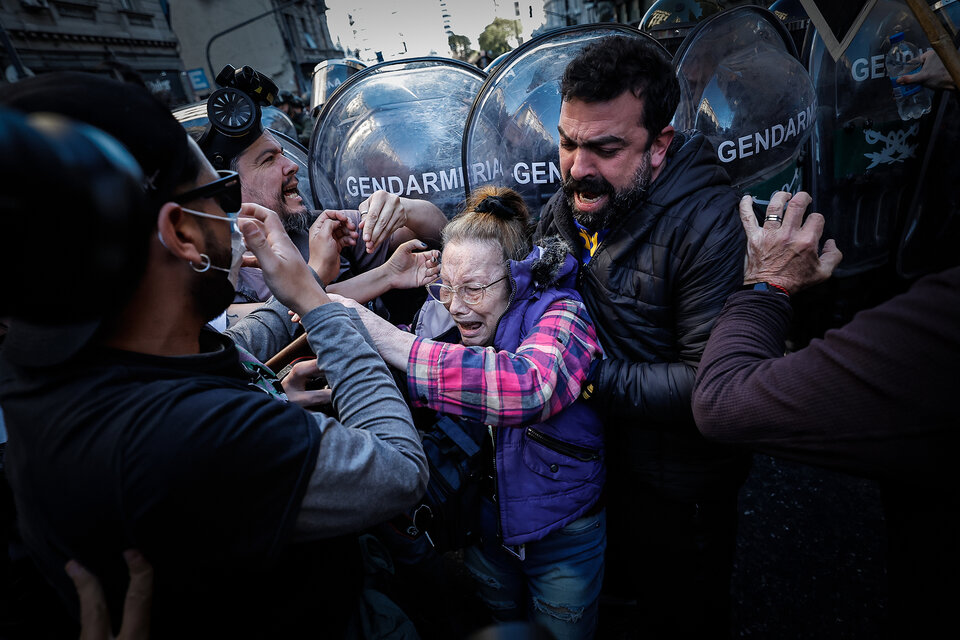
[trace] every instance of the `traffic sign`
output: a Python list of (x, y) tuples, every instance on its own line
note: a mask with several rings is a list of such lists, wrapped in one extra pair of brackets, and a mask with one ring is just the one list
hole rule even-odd
[(193, 90), (198, 91), (208, 90), (210, 86), (203, 68), (198, 68), (187, 71), (187, 74)]

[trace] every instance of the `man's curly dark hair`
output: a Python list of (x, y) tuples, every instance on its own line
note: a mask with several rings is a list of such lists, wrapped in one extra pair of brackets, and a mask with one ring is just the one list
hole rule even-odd
[(601, 102), (615, 99), (627, 90), (643, 100), (642, 125), (649, 133), (651, 142), (670, 122), (678, 105), (680, 94), (679, 84), (669, 61), (655, 45), (640, 38), (621, 36), (608, 36), (588, 45), (569, 63), (564, 72), (561, 83), (562, 101), (577, 99), (586, 102)]

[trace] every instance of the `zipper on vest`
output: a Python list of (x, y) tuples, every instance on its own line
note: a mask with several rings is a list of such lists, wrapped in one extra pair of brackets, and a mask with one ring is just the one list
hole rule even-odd
[(497, 442), (497, 429), (491, 425), (487, 425), (490, 438), (493, 445), (491, 450), (492, 454), (493, 493), (492, 497), (497, 516), (497, 532), (498, 538), (501, 543), (503, 539), (502, 526), (499, 503), (498, 473), (496, 460)]
[(600, 454), (599, 450), (572, 444), (565, 442), (543, 433), (529, 426), (526, 430), (527, 435), (533, 440), (552, 450), (584, 462), (600, 460)]
[[(506, 266), (507, 274), (511, 287), (511, 294), (507, 306), (504, 311), (498, 319), (495, 327), (494, 340), (495, 342), (499, 329), (500, 323), (502, 319), (509, 311), (515, 298), (517, 287), (516, 282), (512, 274), (509, 261)], [(499, 349), (495, 343), (494, 345), (495, 348)]]

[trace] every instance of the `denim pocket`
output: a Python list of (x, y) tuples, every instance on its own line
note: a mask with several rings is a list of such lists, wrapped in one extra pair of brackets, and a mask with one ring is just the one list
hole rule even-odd
[(604, 511), (580, 518), (560, 529), (559, 534), (567, 536), (573, 536), (582, 535), (593, 531), (600, 527), (601, 520), (605, 518)]

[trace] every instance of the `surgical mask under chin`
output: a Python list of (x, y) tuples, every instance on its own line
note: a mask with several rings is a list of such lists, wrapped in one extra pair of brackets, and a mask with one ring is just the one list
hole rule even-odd
[[(207, 260), (207, 264), (201, 268), (193, 267), (199, 272), (204, 272), (211, 269), (227, 273), (227, 279), (231, 286), (236, 290), (243, 258), (246, 248), (242, 233), (237, 229), (236, 218), (224, 217), (181, 207), (182, 211), (198, 216), (231, 223), (231, 263), (229, 268), (213, 265)], [(166, 245), (158, 229), (158, 237), (162, 245), (166, 248)]]

